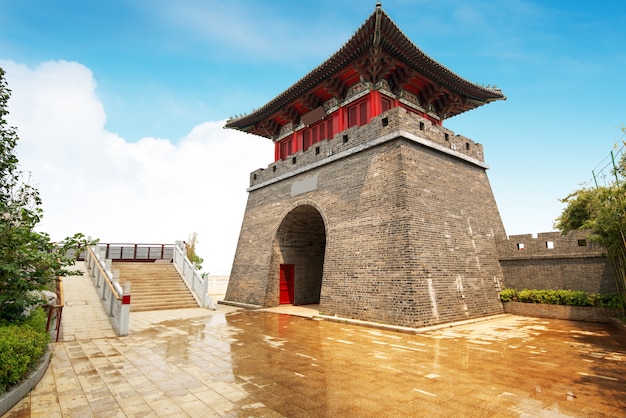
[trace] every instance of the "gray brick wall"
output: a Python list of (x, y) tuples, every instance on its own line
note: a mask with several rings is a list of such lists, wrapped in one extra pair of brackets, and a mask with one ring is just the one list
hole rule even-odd
[(284, 160), (277, 161), (265, 168), (253, 171), (250, 176), (250, 185), (254, 186), (296, 171), (316, 163), (324, 162), (330, 156), (336, 155), (351, 149), (353, 150), (375, 139), (380, 138), (389, 133), (401, 130), (412, 133), (426, 140), (432, 145), (453, 151), (457, 154), (463, 155), (484, 163), (483, 146), (444, 127), (433, 125), (428, 119), (399, 107), (395, 107), (376, 117), (369, 124), (360, 127), (356, 126), (348, 129), (338, 134), (332, 139), (322, 141), (314, 145), (306, 151), (299, 152)]
[(279, 304), (279, 264), (295, 264), (296, 304), (315, 302), (319, 291), (320, 310), (323, 314), (407, 326), (422, 326), (501, 313), (502, 307), (498, 297), (502, 276), (495, 241), (506, 237), (486, 173), (480, 145), (428, 123), (420, 127), (421, 117), (396, 108), (374, 119), (367, 126), (351, 129), (320, 145), (320, 152), (313, 148), (290, 159), (252, 173), (248, 200), (226, 297), (227, 301), (270, 306)]
[(519, 289), (562, 289), (581, 290), (591, 293), (609, 293), (617, 291), (613, 270), (608, 259), (605, 255), (605, 250), (589, 241), (589, 231), (572, 231), (565, 236), (558, 232), (539, 233), (535, 239), (530, 234), (522, 235), (513, 235), (506, 239), (497, 241), (499, 255), (504, 277), (504, 286)]

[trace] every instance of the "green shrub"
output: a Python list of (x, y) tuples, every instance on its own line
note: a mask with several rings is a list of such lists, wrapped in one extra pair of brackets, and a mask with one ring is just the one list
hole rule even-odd
[(590, 295), (590, 299), (592, 300), (593, 306), (612, 308), (617, 309), (621, 308), (626, 307), (626, 302), (623, 296), (617, 293), (611, 293), (609, 294), (594, 294)]
[(519, 302), (528, 303), (541, 303), (542, 298), (538, 291), (532, 290), (524, 289), (520, 291), (519, 290), (517, 297), (517, 298)]
[(583, 291), (578, 291), (560, 290), (562, 304), (572, 306), (593, 306), (593, 301), (589, 297), (588, 293)]
[(524, 289), (519, 291), (515, 289), (505, 288), (500, 293), (500, 298), (503, 302), (507, 302), (511, 301), (516, 302), (563, 305), (576, 306), (591, 306), (613, 308), (617, 308), (626, 307), (623, 297), (616, 293), (602, 294), (589, 294), (583, 291), (568, 290), (564, 289), (554, 290), (550, 290)]
[(500, 298), (503, 302), (516, 301), (517, 301), (517, 295), (518, 291), (516, 289), (508, 288), (504, 288), (500, 293)]
[(28, 319), (19, 325), (13, 324), (8, 324), (0, 327), (0, 393), (4, 392), (13, 385), (19, 382), (26, 377), (31, 370), (37, 365), (46, 351), (49, 340), (49, 335), (45, 329), (47, 320), (45, 312), (41, 307), (33, 311)]

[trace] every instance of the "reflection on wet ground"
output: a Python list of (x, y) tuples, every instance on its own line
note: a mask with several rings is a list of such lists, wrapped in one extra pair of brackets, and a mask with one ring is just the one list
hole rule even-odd
[(626, 415), (624, 376), (626, 355), (625, 338), (612, 338), (603, 326), (515, 317), (430, 332), (425, 335), (409, 335), (354, 326), (304, 320), (287, 316), (268, 316), (262, 313), (249, 312), (226, 317), (228, 324), (239, 331), (231, 345), (232, 366), (235, 375), (244, 382), (242, 388), (261, 403), (287, 416), (373, 416), (441, 415), (516, 416), (522, 413), (538, 415), (548, 412), (587, 416), (604, 413), (609, 416)]
[(55, 345), (53, 362), (43, 381), (27, 399), (16, 406), (8, 416), (68, 416), (170, 416), (335, 417), (466, 416), (493, 417), (626, 416), (626, 335), (616, 333), (610, 325), (509, 316), (501, 316), (493, 320), (430, 331), (416, 335), (267, 312), (239, 310), (214, 314), (164, 321), (134, 332), (128, 337), (63, 342)]

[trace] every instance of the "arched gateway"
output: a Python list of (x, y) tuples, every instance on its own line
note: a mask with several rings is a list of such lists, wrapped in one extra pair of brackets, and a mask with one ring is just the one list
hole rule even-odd
[[(273, 269), (269, 275), (280, 280), (268, 280), (268, 299), (276, 298), (276, 289), (278, 285), (278, 303), (299, 305), (319, 303), (326, 244), (326, 236), (325, 225), (322, 217), (315, 207), (308, 205), (300, 205), (288, 213), (279, 226), (274, 242), (272, 260), (271, 264)], [(275, 274), (277, 264), (279, 274)]]
[(264, 106), (250, 114), (227, 122), (226, 126), (271, 139), (275, 144), (275, 161), (266, 168), (251, 172), (248, 200), (224, 303), (274, 306), (283, 303), (303, 304), (319, 303), (322, 314), (414, 327), (502, 313), (498, 292), (502, 276), (495, 241), (506, 236), (486, 172), (482, 146), (443, 127), (443, 120), (504, 97), (499, 89), (483, 87), (463, 79), (424, 54), (397, 27), (378, 4), (374, 12), (341, 49), (305, 77)]

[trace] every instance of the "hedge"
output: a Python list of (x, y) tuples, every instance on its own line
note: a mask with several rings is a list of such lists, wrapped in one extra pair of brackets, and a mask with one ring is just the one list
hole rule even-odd
[(45, 354), (50, 338), (45, 328), (47, 319), (45, 311), (41, 308), (33, 310), (30, 317), (25, 321), (19, 324), (6, 324), (0, 325), (0, 394), (19, 382), (27, 376)]
[(621, 308), (626, 306), (624, 299), (618, 293), (600, 294), (589, 294), (583, 291), (567, 290), (563, 289), (557, 290), (532, 290), (526, 289), (520, 290), (507, 288), (500, 291), (500, 299), (504, 302), (512, 301), (515, 302), (579, 306), (590, 306), (612, 308)]

